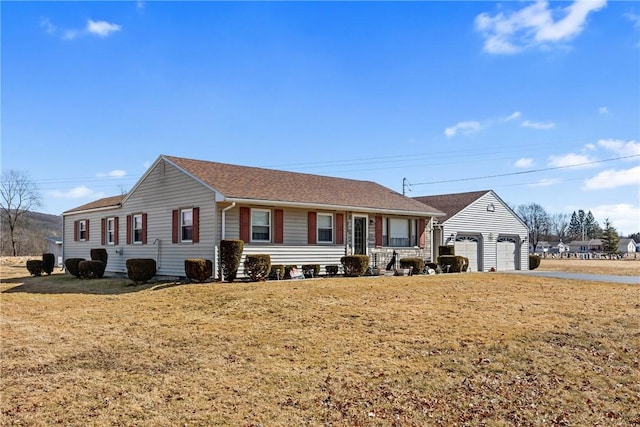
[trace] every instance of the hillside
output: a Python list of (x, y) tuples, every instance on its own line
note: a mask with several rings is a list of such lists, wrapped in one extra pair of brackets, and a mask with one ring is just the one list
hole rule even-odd
[[(48, 214), (36, 212), (28, 212), (26, 215), (26, 220), (16, 231), (15, 237), (16, 237), (18, 255), (30, 255), (39, 254), (47, 249), (46, 237), (55, 236), (61, 236), (62, 228), (62, 216)], [(12, 255), (12, 251), (8, 226), (3, 223), (1, 232), (0, 251), (0, 255)]]

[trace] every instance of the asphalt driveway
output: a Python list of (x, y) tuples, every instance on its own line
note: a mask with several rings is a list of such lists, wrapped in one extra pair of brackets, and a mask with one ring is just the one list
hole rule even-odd
[(589, 281), (610, 282), (615, 283), (640, 285), (640, 276), (622, 276), (600, 275), (576, 273), (532, 270), (534, 271), (516, 271), (516, 273), (521, 274), (535, 276), (556, 278), (565, 279)]

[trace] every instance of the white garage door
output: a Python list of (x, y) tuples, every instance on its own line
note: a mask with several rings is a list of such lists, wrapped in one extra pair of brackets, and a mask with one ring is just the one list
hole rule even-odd
[(478, 271), (478, 254), (480, 245), (479, 244), (479, 240), (477, 237), (469, 236), (460, 236), (460, 235), (456, 238), (455, 245), (455, 254), (461, 256), (465, 257), (469, 259), (469, 264), (468, 271)]
[(515, 238), (507, 237), (500, 237), (497, 241), (497, 271), (507, 271), (516, 269), (516, 259), (517, 257), (516, 242)]

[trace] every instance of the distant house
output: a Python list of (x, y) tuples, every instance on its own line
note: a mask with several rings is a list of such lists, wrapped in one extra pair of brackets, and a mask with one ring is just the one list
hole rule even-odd
[(47, 246), (47, 252), (55, 255), (56, 263), (58, 267), (63, 267), (62, 250), (62, 246), (63, 242), (61, 237), (52, 236), (46, 238)]
[(240, 239), (244, 241), (243, 257), (249, 254), (270, 254), (272, 264), (296, 265), (321, 264), (321, 275), (327, 265), (339, 265), (342, 255), (369, 254), (371, 266), (385, 266), (395, 250), (400, 257), (414, 256), (431, 259), (433, 222), (442, 212), (373, 182), (346, 179), (218, 163), (163, 155), (158, 158), (127, 195), (105, 198), (64, 212), (64, 258), (78, 257), (87, 258), (91, 248), (106, 247), (108, 255), (107, 273), (125, 273), (125, 261), (130, 258), (155, 258), (159, 276), (184, 276), (184, 260), (190, 258), (211, 259), (217, 272), (220, 241), (224, 239)]
[(621, 254), (635, 254), (637, 251), (637, 247), (638, 243), (635, 242), (634, 239), (620, 239), (618, 246), (618, 252)]
[(557, 242), (539, 241), (535, 248), (530, 244), (529, 249), (530, 253), (533, 253), (541, 255), (562, 254), (569, 251), (569, 245), (562, 242)]
[(600, 253), (603, 251), (604, 245), (601, 239), (591, 239), (587, 241), (573, 241), (569, 243), (569, 248), (571, 253), (578, 254), (589, 254)]
[(469, 258), (469, 271), (489, 271), (493, 268), (499, 271), (518, 270), (528, 270), (528, 227), (493, 190), (417, 197), (415, 199), (445, 213), (445, 216), (437, 218), (434, 226), (434, 258), (438, 257), (437, 250), (439, 245), (455, 245), (455, 254)]

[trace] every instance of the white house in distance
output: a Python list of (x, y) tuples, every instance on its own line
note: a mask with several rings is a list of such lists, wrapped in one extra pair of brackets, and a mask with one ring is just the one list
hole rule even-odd
[(498, 271), (521, 270), (528, 270), (529, 266), (528, 251), (528, 226), (491, 190), (473, 192), (417, 197), (415, 199), (446, 214), (442, 217), (438, 217), (434, 225), (434, 258), (437, 258), (437, 249), (439, 245), (454, 245), (456, 254), (469, 258), (469, 271), (491, 271), (492, 268)]
[(624, 239), (620, 239), (618, 246), (618, 252), (623, 255), (627, 255), (631, 254), (634, 255), (637, 251), (637, 243), (632, 239), (626, 238), (622, 238)]
[(327, 265), (339, 265), (342, 255), (365, 254), (370, 256), (371, 266), (384, 267), (395, 250), (401, 257), (414, 256), (431, 259), (434, 218), (445, 215), (438, 210), (372, 182), (233, 165), (161, 155), (141, 178), (127, 195), (104, 198), (63, 213), (63, 258), (89, 258), (91, 248), (106, 248), (108, 254), (107, 273), (126, 273), (125, 261), (130, 258), (154, 258), (157, 264), (157, 275), (184, 277), (184, 259), (202, 258), (214, 261), (214, 271), (218, 271), (219, 244), (222, 239), (240, 239), (244, 241), (243, 257), (249, 254), (270, 254), (272, 264), (296, 265), (321, 264), (321, 275)]

